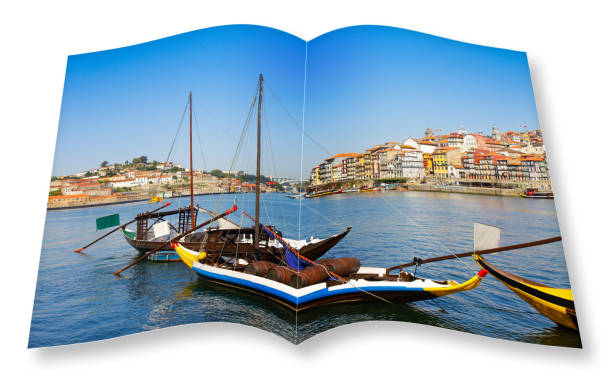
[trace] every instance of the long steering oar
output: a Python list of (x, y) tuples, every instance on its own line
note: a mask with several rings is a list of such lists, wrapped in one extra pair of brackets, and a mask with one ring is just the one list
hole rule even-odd
[[(80, 253), (85, 249), (104, 238), (116, 231), (123, 228), (137, 220), (137, 218), (134, 219), (114, 229), (98, 238), (92, 242), (81, 248), (76, 250), (73, 252)], [(151, 214), (164, 208), (170, 205), (171, 203), (169, 202), (164, 205), (151, 211), (149, 214)]]
[[(487, 254), (500, 252), (541, 245), (559, 241), (563, 238), (561, 236), (557, 236), (541, 240), (506, 246), (476, 251), (479, 254)], [(420, 259), (416, 258), (412, 262), (387, 268), (386, 273), (388, 274), (390, 271), (407, 267), (445, 260), (457, 258), (469, 257), (473, 255), (475, 251), (460, 253), (425, 259)]]
[(235, 204), (233, 207), (221, 214), (216, 216), (205, 222), (200, 224), (185, 232), (176, 236), (168, 241), (164, 242), (160, 242), (160, 245), (154, 249), (146, 253), (145, 254), (121, 269), (115, 272), (114, 275), (118, 276), (124, 271), (144, 259), (151, 254), (159, 250), (165, 246), (180, 239), (193, 232), (207, 225), (232, 213), (237, 210), (237, 206)]

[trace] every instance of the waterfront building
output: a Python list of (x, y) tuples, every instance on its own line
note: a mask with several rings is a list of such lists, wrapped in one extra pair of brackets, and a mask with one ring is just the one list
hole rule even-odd
[(365, 178), (365, 165), (364, 154), (359, 154), (355, 156), (355, 180), (364, 180)]
[(338, 182), (343, 180), (342, 177), (342, 165), (343, 164), (339, 163), (332, 166), (332, 177), (331, 182)]
[(372, 154), (373, 148), (365, 150), (363, 158), (364, 168), (363, 173), (364, 171), (364, 179), (372, 179), (373, 177), (372, 160)]
[(535, 181), (550, 181), (546, 161), (541, 157), (532, 155), (534, 156), (528, 156), (521, 158), (521, 164), (523, 176), (526, 180)]
[(463, 137), (463, 141), (461, 147), (461, 152), (466, 152), (477, 147), (478, 146), (477, 141), (474, 135), (470, 134), (468, 134)]
[(408, 138), (402, 142), (402, 146), (409, 146), (414, 148), (417, 149), (419, 148), (419, 141), (413, 138)]
[(433, 162), (433, 155), (432, 153), (422, 152), (423, 162), (424, 172), (426, 176), (429, 175), (433, 175), (434, 171)]
[(437, 147), (437, 144), (434, 142), (426, 140), (420, 140), (419, 142), (418, 140), (418, 145), (417, 149), (424, 153), (432, 154)]
[(433, 162), (434, 174), (436, 177), (447, 178), (448, 176), (448, 163), (447, 152), (452, 148), (445, 147), (441, 147), (436, 149), (433, 153)]
[(316, 186), (320, 185), (321, 183), (319, 172), (320, 168), (319, 166), (315, 166), (311, 171), (310, 182), (311, 185)]
[(396, 171), (395, 176), (397, 178), (402, 178), (413, 179), (425, 177), (425, 171), (422, 152), (417, 150), (405, 150), (401, 155), (396, 157), (394, 161)]
[(393, 147), (388, 147), (384, 149), (379, 152), (380, 178), (395, 178), (395, 171), (393, 162), (396, 157), (402, 154), (402, 151), (398, 144)]
[(447, 146), (450, 147), (462, 147), (463, 145), (464, 137), (462, 134), (454, 132), (447, 135), (446, 139), (448, 143)]

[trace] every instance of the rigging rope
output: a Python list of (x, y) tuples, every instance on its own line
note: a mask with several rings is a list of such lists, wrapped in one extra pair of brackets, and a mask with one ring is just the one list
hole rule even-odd
[[(293, 116), (289, 111), (282, 103), (279, 98), (274, 92), (270, 86), (270, 85), (266, 83), (267, 88), (269, 89), (273, 96), (281, 107), (289, 116), (298, 129), (301, 130), (303, 135), (311, 140), (315, 144), (323, 151), (330, 156), (332, 156), (332, 153), (316, 140), (309, 134), (303, 131), (303, 127)], [(304, 90), (303, 105), (305, 105), (305, 93), (306, 81), (304, 81)], [(305, 76), (306, 78), (306, 71)]]
[[(254, 107), (257, 99), (257, 87), (256, 87), (248, 113), (245, 122), (243, 126), (242, 132), (231, 163), (230, 167), (229, 172), (232, 173), (238, 159), (245, 136), (248, 130), (248, 126), (253, 114)], [(221, 193), (215, 206), (214, 213), (218, 212), (219, 205), (222, 199), (223, 199), (224, 193)]]

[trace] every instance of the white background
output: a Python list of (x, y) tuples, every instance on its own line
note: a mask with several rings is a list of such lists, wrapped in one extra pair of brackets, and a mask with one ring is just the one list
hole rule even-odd
[[(63, 1), (28, 3), (11, 2), (0, 5), (0, 87), (2, 248), (0, 281), (2, 297), (0, 375), (7, 381), (31, 379), (50, 381), (176, 381), (189, 379), (201, 381), (267, 379), (288, 381), (389, 380), (493, 379), (534, 381), (552, 377), (589, 379), (610, 370), (610, 316), (610, 205), (608, 194), (611, 142), (609, 109), (611, 100), (610, 13), (603, 2), (467, 1), (424, 2), (417, 4), (383, 1), (357, 2), (309, 1), (195, 2), (145, 1), (108, 1), (100, 2)], [(577, 306), (584, 349), (578, 350), (515, 343), (414, 324), (370, 322), (340, 327), (295, 346), (277, 336), (252, 328), (229, 324), (203, 324), (184, 326), (82, 345), (26, 350), (39, 256), (67, 56), (143, 42), (201, 28), (232, 23), (252, 23), (278, 28), (307, 39), (340, 27), (359, 24), (381, 24), (402, 27), (462, 41), (528, 52), (541, 124), (544, 131), (564, 246)]]

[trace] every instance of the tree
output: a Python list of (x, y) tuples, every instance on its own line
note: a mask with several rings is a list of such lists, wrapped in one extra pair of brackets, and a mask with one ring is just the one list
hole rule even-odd
[(108, 161), (103, 161), (100, 165), (100, 167), (104, 167), (108, 166), (109, 162), (108, 164)]
[(219, 178), (224, 178), (225, 176), (225, 174), (219, 169), (215, 169), (211, 171), (210, 174)]
[(145, 155), (138, 157), (137, 157), (132, 160), (132, 163), (135, 164), (141, 163), (142, 164), (146, 164), (147, 162), (147, 156), (143, 156)]

